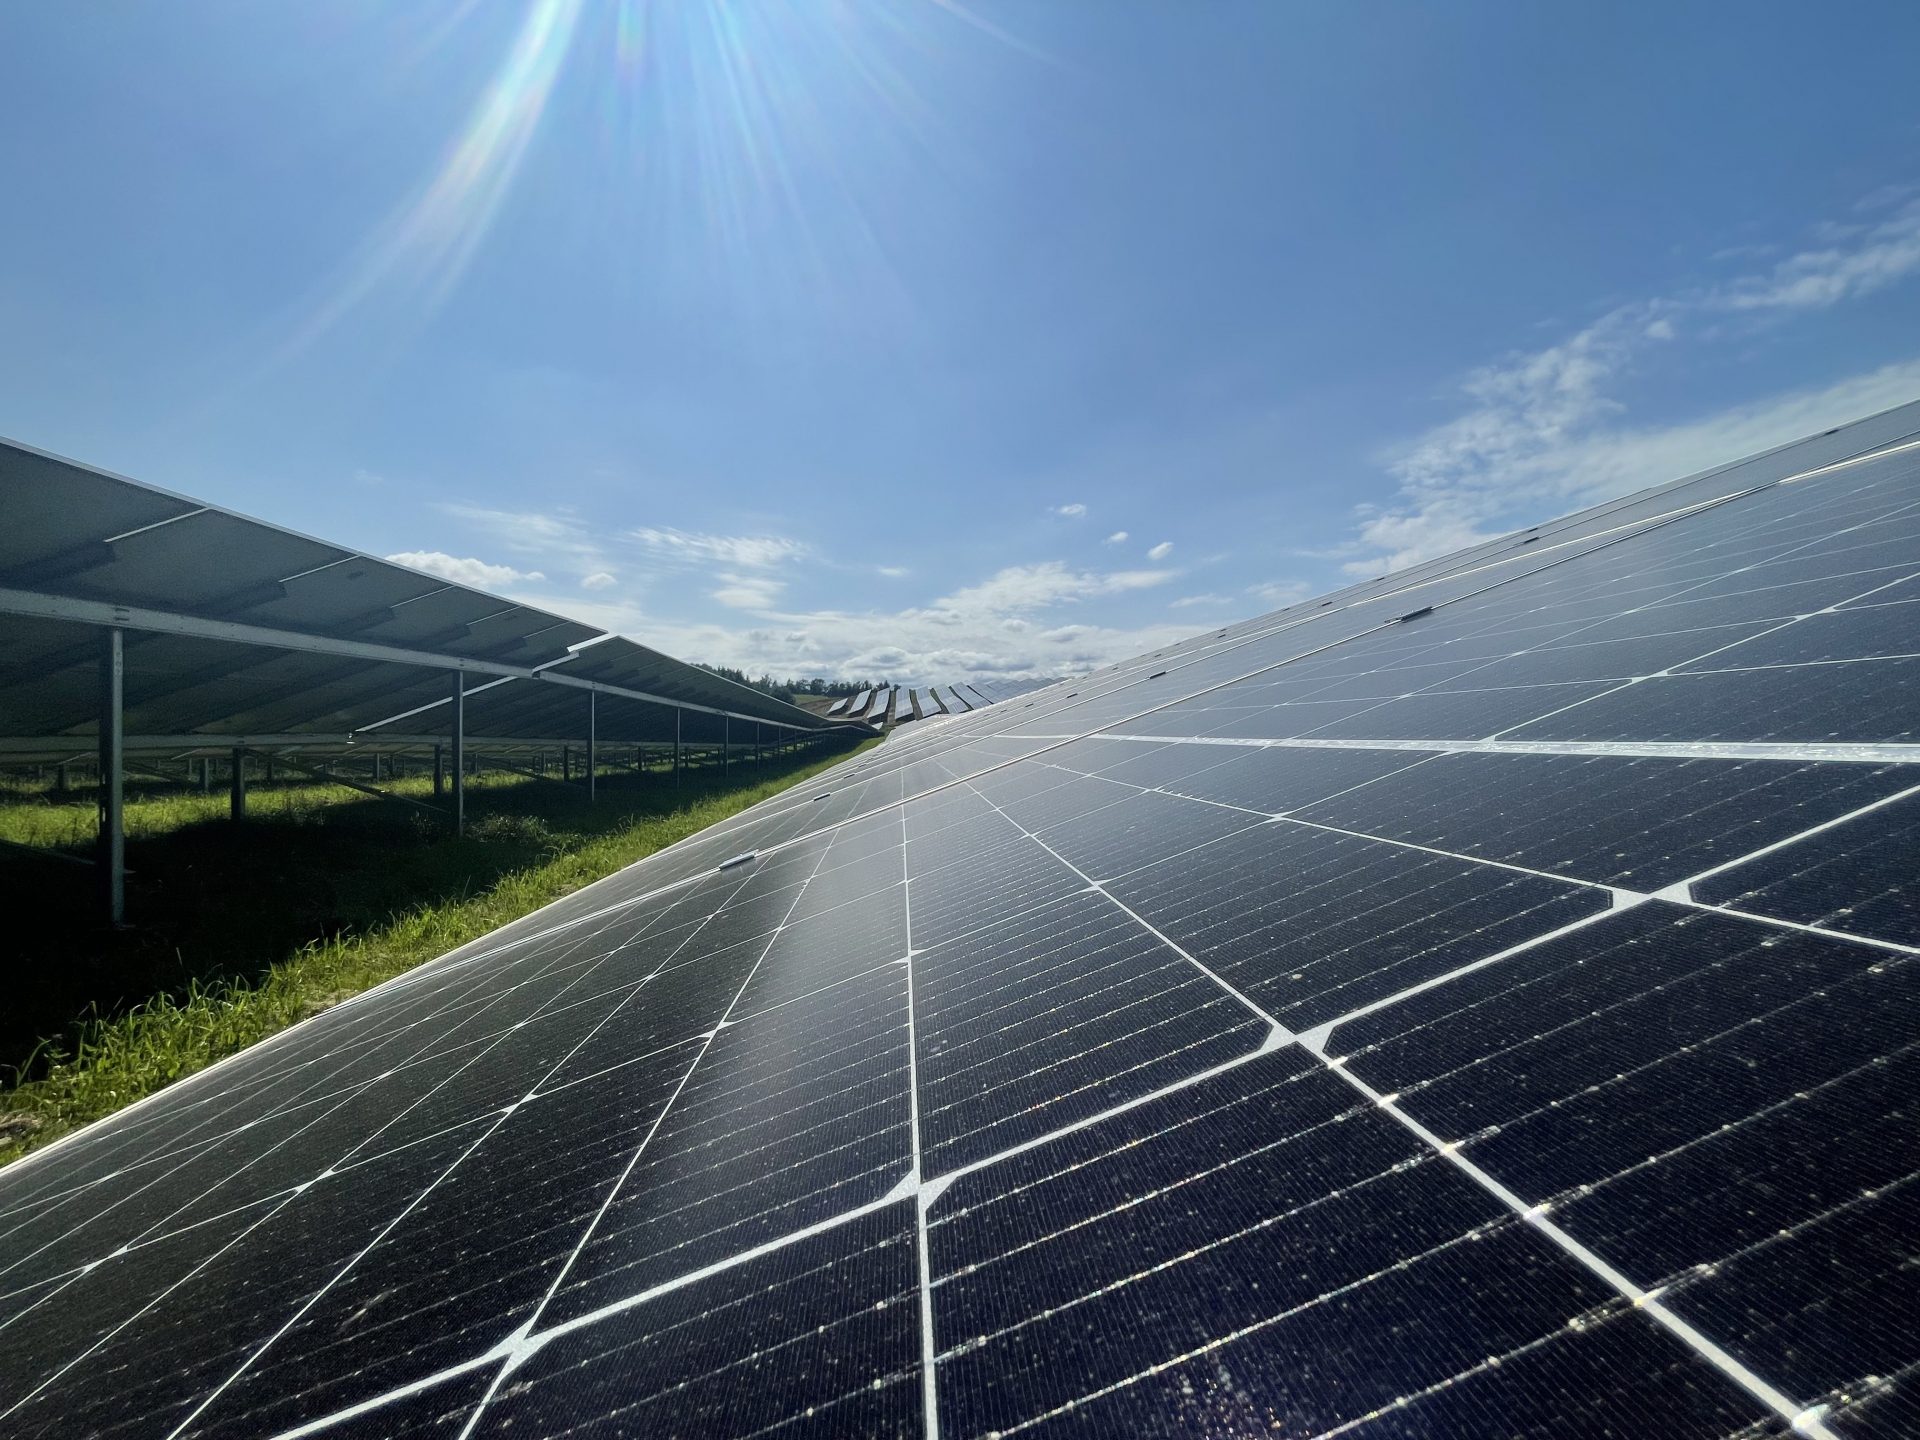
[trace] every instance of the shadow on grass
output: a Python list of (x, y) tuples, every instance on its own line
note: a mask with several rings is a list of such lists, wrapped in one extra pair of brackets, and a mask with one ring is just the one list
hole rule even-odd
[[(113, 930), (101, 923), (93, 869), (0, 849), (0, 915), (6, 916), (7, 1003), (0, 1006), (0, 1088), (39, 1077), (53, 1059), (70, 1053), (89, 1020), (120, 1016), (162, 997), (176, 1000), (224, 982), (250, 983), (311, 945), (374, 930), (402, 914), (453, 904), (487, 890), (504, 877), (645, 821), (816, 767), (820, 754), (735, 765), (730, 775), (692, 770), (677, 787), (663, 772), (602, 776), (592, 805), (579, 785), (489, 774), (468, 785), (468, 834), (456, 840), (443, 820), (420, 808), (318, 783), (254, 788), (249, 819), (237, 827), (225, 817), (225, 798), (151, 787), (129, 798), (127, 854), (127, 929)], [(66, 814), (49, 813), (47, 804), (0, 806), (0, 836), (47, 843), (72, 856), (87, 856), (93, 797), (83, 792), (65, 799)], [(430, 781), (405, 780), (388, 787), (415, 800), (430, 798)]]

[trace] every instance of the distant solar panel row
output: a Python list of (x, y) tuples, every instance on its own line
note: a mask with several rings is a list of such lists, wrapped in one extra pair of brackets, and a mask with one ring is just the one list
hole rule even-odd
[(0, 1417), (19, 1434), (1342, 1435), (1904, 1436), (1920, 1428), (1916, 1298), (1920, 752), (1920, 405), (896, 737), (862, 757), (0, 1173)]

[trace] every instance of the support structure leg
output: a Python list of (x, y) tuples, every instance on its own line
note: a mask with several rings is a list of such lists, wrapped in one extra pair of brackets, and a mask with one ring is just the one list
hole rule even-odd
[(597, 744), (597, 692), (590, 689), (586, 759), (586, 781), (589, 804), (596, 799)]
[(124, 665), (123, 632), (113, 627), (104, 633), (100, 663), (98, 867), (104, 914), (109, 925), (120, 925), (125, 921), (124, 818)]
[(456, 837), (464, 833), (464, 800), (466, 760), (464, 734), (464, 675), (456, 670), (452, 678), (451, 731), (451, 753), (453, 820)]
[(244, 822), (246, 816), (247, 792), (246, 749), (236, 747), (231, 754), (232, 771), (230, 785), (230, 819), (236, 823)]

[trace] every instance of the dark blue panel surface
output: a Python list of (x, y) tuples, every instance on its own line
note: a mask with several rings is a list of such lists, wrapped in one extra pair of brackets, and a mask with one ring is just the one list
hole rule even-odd
[(1464, 753), (1450, 755), (1298, 811), (1299, 818), (1592, 881), (1650, 892), (1765, 847), (1920, 782), (1913, 767), (1777, 761), (1741, 762), (1634, 757)]
[[(1917, 405), (978, 708), (903, 728), (878, 748), (0, 1172), (0, 1435), (593, 1435), (775, 1436), (1198, 1435), (1906, 1437), (1916, 1426), (1920, 1050), (1913, 798), (1920, 664), (1907, 611), (1920, 566), (1920, 451), (1823, 468), (1920, 432)], [(1543, 751), (1459, 745), (1500, 735)]]
[(1710, 878), (1696, 887), (1696, 897), (1755, 913), (1911, 946), (1920, 946), (1920, 797), (1911, 797), (1857, 818)]
[(1113, 881), (1116, 896), (1292, 1029), (1307, 1029), (1602, 910), (1612, 902), (1600, 891), (1280, 820)]

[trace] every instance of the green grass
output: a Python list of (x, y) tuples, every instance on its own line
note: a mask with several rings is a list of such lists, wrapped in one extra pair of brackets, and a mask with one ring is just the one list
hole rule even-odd
[[(247, 823), (229, 824), (226, 799), (159, 785), (130, 791), (126, 811), (129, 928), (117, 932), (96, 924), (92, 870), (0, 851), (0, 912), (9, 915), (18, 944), (6, 980), (12, 1004), (0, 1006), (0, 1165), (354, 994), (459, 946), (846, 759), (844, 750), (828, 757), (737, 766), (729, 777), (693, 770), (677, 789), (660, 774), (603, 777), (594, 806), (576, 788), (495, 773), (469, 783), (467, 836), (455, 840), (435, 816), (323, 782), (251, 788)], [(62, 798), (20, 787), (0, 794), (0, 839), (86, 855), (96, 827), (91, 794)], [(431, 796), (431, 781), (406, 778), (382, 787), (417, 799)]]

